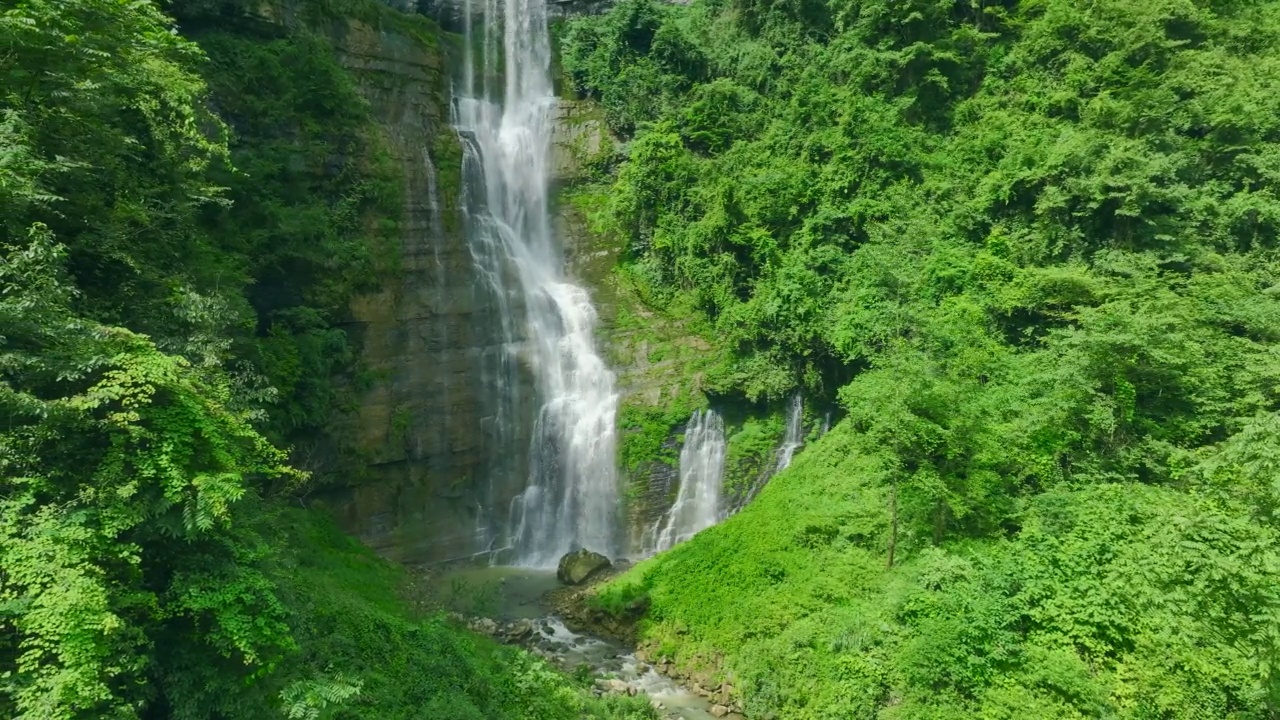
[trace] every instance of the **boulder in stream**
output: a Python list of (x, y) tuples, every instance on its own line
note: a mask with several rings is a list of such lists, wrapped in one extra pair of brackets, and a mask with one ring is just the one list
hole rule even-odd
[(557, 578), (562, 582), (569, 585), (577, 585), (583, 583), (596, 573), (611, 566), (610, 560), (603, 555), (586, 549), (580, 549), (566, 554), (559, 561), (557, 572)]
[(505, 628), (505, 634), (508, 639), (513, 642), (522, 642), (530, 638), (534, 632), (533, 621), (526, 619), (520, 619)]

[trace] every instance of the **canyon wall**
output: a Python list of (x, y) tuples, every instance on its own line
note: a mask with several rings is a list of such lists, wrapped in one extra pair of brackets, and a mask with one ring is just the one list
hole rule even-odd
[(526, 478), (528, 437), (494, 437), (484, 420), (495, 412), (481, 367), (507, 351), (499, 342), (499, 315), (475, 270), (462, 227), (461, 144), (450, 122), (450, 57), (460, 42), (427, 17), (372, 0), (320, 4), (299, 0), (189, 0), (180, 7), (179, 21), (189, 26), (215, 27), (266, 44), (303, 36), (323, 39), (368, 106), (370, 142), (397, 171), (403, 198), (390, 245), (378, 246), (379, 289), (352, 299), (344, 329), (359, 352), (354, 374), (341, 380), (341, 406), (320, 436), (296, 439), (294, 462), (313, 473), (315, 490), (302, 499), (306, 505), (327, 508), (343, 527), (384, 556), (406, 562), (435, 562), (487, 551), (504, 532), (505, 515), (484, 510), (506, 507)]
[[(367, 99), (398, 163), (403, 167), (405, 200), (398, 273), (386, 279), (381, 291), (354, 301), (349, 332), (359, 340), (363, 372), (373, 380), (355, 392), (355, 409), (336, 420), (332, 434), (348, 443), (349, 457), (338, 465), (354, 469), (355, 476), (326, 500), (341, 524), (383, 555), (406, 562), (435, 562), (482, 554), (501, 546), (507, 532), (505, 511), (527, 477), (528, 435), (500, 438), (487, 420), (498, 411), (483, 368), (507, 352), (499, 333), (500, 313), (476, 272), (461, 223), (461, 149), (449, 119), (449, 70), (442, 44), (449, 39), (443, 32), (415, 33), (353, 20), (332, 30), (335, 49)], [(532, 392), (518, 392), (516, 404), (532, 402)]]

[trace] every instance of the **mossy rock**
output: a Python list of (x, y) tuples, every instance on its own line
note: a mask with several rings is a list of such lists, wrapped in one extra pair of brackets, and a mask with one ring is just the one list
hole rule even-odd
[(569, 585), (578, 585), (583, 583), (595, 574), (610, 567), (613, 563), (605, 556), (586, 549), (580, 549), (566, 554), (561, 558), (557, 570), (557, 578), (562, 582)]

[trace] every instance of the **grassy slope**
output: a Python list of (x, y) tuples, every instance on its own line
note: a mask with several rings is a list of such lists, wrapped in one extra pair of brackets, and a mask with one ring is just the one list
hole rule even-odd
[(276, 508), (269, 519), (276, 532), (275, 580), (280, 584), (282, 600), (288, 608), (299, 652), (285, 660), (276, 677), (266, 683), (272, 688), (302, 679), (339, 680), (360, 685), (360, 693), (342, 703), (338, 717), (389, 720), (396, 718), (452, 720), (564, 720), (582, 718), (642, 719), (653, 716), (646, 701), (627, 698), (602, 701), (589, 698), (587, 692), (531, 655), (450, 625), (442, 616), (416, 612), (403, 594), (405, 577), (401, 568), (382, 560), (343, 534), (319, 513)]
[(1123, 485), (1056, 491), (1039, 496), (1024, 509), (1021, 533), (1011, 539), (967, 540), (921, 550), (891, 570), (886, 570), (887, 492), (861, 438), (844, 422), (805, 452), (742, 513), (675, 549), (638, 566), (600, 593), (605, 607), (618, 607), (646, 594), (652, 605), (640, 633), (655, 650), (691, 667), (716, 668), (741, 691), (751, 718), (872, 718), (1266, 717), (1258, 658), (1263, 643), (1232, 616), (1270, 569), (1275, 557), (1251, 554), (1271, 537), (1246, 522), (1229, 518), (1194, 496), (1158, 487)]

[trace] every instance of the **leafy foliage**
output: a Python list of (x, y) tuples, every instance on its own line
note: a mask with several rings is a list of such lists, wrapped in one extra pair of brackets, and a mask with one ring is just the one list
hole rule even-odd
[(1038, 494), (1018, 514), (1020, 531), (1011, 537), (931, 545), (931, 532), (904, 532), (895, 568), (885, 571), (887, 467), (870, 440), (844, 421), (806, 451), (740, 514), (636, 568), (604, 590), (598, 599), (605, 608), (624, 608), (643, 595), (650, 604), (641, 632), (654, 651), (720, 674), (742, 692), (750, 716), (800, 718), (828, 717), (1033, 718), (1093, 717), (1270, 718), (1276, 701), (1279, 541), (1274, 527), (1251, 522), (1235, 503), (1166, 487), (1115, 483)]
[(273, 564), (300, 651), (286, 658), (268, 685), (279, 690), (286, 711), (356, 718), (389, 718), (549, 720), (585, 717), (600, 720), (652, 720), (647, 701), (619, 705), (592, 699), (561, 674), (526, 653), (456, 629), (441, 617), (420, 617), (407, 611), (403, 595), (403, 570), (374, 556), (327, 521), (300, 510), (275, 508), (267, 518), (273, 545), (288, 550), (277, 555)]
[[(840, 432), (808, 449), (809, 462), (779, 477), (750, 510), (635, 572), (604, 595), (607, 606), (646, 592), (652, 599), (650, 638), (695, 665), (724, 650), (724, 669), (745, 675), (750, 711), (780, 717), (1267, 717), (1276, 712), (1274, 642), (1266, 638), (1276, 600), (1258, 595), (1276, 580), (1272, 469), (1280, 306), (1275, 302), (1277, 204), (1267, 166), (1280, 140), (1273, 104), (1280, 73), (1277, 3), (1159, 2), (749, 2), (705, 0), (683, 7), (629, 0), (605, 15), (574, 20), (563, 33), (564, 66), (577, 91), (602, 103), (612, 128), (629, 139), (604, 226), (625, 248), (626, 273), (656, 308), (690, 308), (734, 354), (707, 383), (718, 394), (779, 401), (794, 389), (840, 402), (846, 413)], [(1208, 588), (1222, 583), (1255, 600), (1248, 610)]]
[(56, 717), (129, 717), (155, 696), (143, 681), (153, 661), (152, 649), (173, 635), (211, 655), (231, 658), (248, 668), (266, 668), (292, 644), (272, 582), (252, 565), (256, 539), (233, 526), (237, 506), (255, 481), (299, 475), (284, 465), (284, 456), (253, 430), (244, 414), (229, 409), (230, 389), (223, 374), (162, 353), (144, 336), (78, 319), (69, 308), (75, 293), (66, 283), (62, 263), (65, 253), (43, 226), (36, 225), (27, 248), (13, 251), (0, 266), (0, 317), (6, 318), (0, 397), (6, 419), (0, 439), (0, 460), (6, 491), (0, 506), (4, 623), (1, 638), (13, 663), (4, 689), (17, 713)]
[[(18, 245), (32, 223), (43, 222), (68, 249), (67, 265), (78, 291), (76, 311), (94, 320), (148, 334), (165, 351), (209, 363), (215, 355), (234, 366), (241, 397), (262, 409), (273, 408), (266, 430), (277, 440), (324, 426), (337, 400), (331, 379), (354, 362), (344, 334), (336, 328), (352, 295), (377, 284), (371, 250), (385, 246), (399, 213), (400, 179), (380, 148), (366, 106), (334, 59), (327, 41), (302, 29), (281, 38), (211, 31), (198, 34), (199, 46), (182, 37), (151, 2), (132, 7), (92, 0), (69, 3), (27, 2), (5, 12), (0, 39), (9, 50), (0, 105), (5, 145), (4, 237)], [(199, 28), (199, 2), (178, 4)]]
[(214, 103), (233, 130), (230, 146), (234, 168), (218, 174), (217, 181), (227, 187), (232, 204), (209, 209), (201, 220), (243, 264), (252, 284), (243, 291), (257, 318), (254, 337), (242, 339), (243, 350), (279, 394), (272, 427), (283, 435), (323, 427), (337, 400), (331, 377), (350, 368), (354, 359), (345, 334), (335, 326), (346, 317), (348, 300), (356, 293), (376, 288), (378, 273), (393, 270), (386, 259), (399, 256), (393, 245), (403, 193), (398, 169), (390, 162), (371, 123), (367, 104), (357, 93), (350, 76), (337, 64), (328, 40), (303, 32), (267, 38), (210, 29), (194, 35), (210, 59), (203, 69)]

